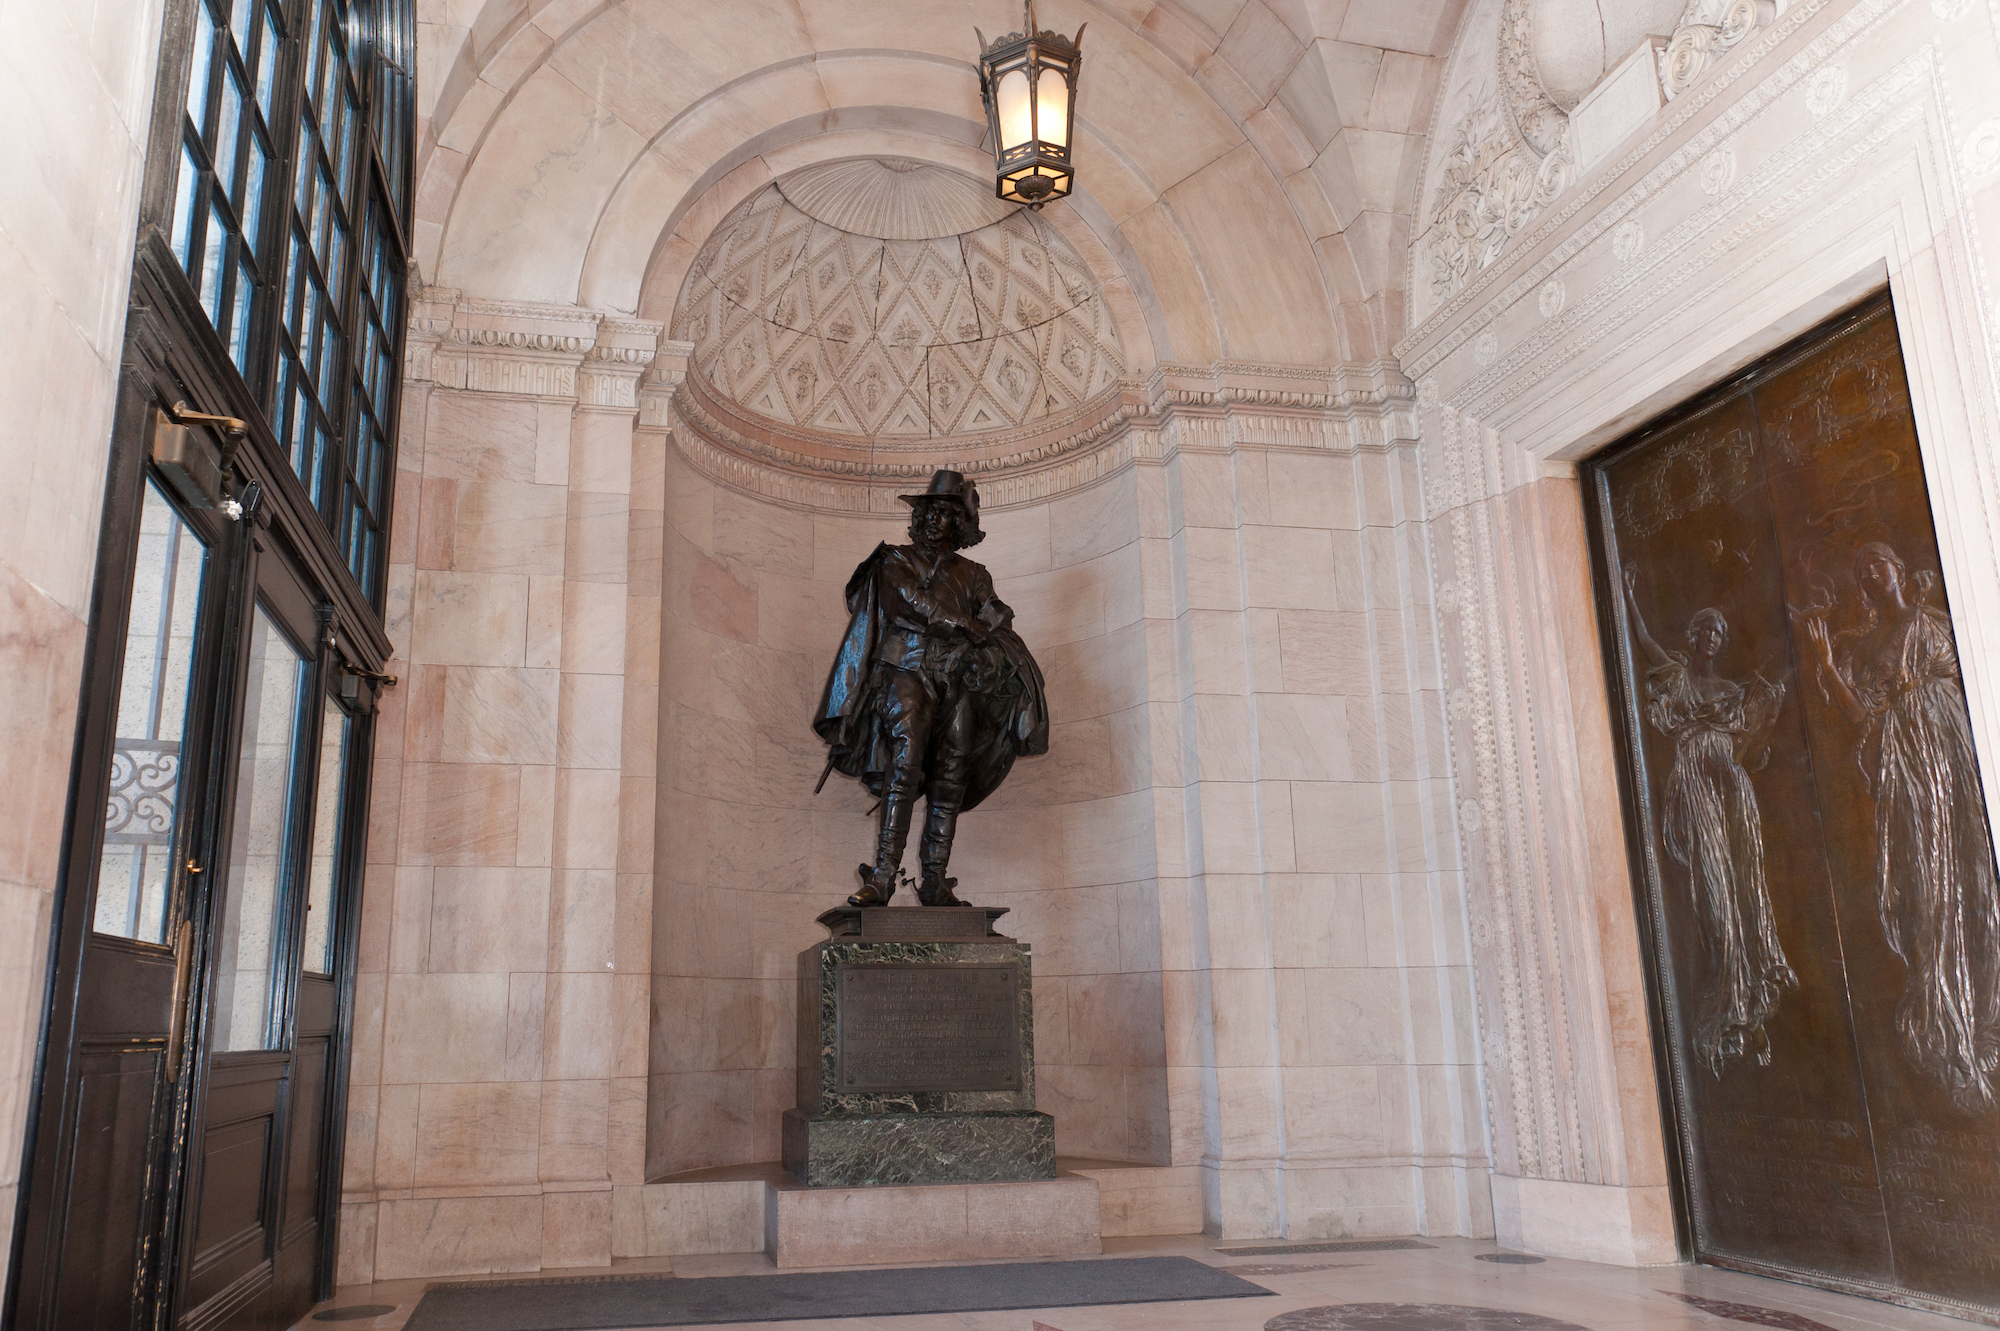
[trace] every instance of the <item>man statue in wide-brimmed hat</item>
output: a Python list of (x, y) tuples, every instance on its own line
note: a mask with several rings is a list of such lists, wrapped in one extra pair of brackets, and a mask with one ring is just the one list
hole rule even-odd
[(894, 893), (917, 798), (928, 803), (920, 851), (919, 902), (928, 906), (962, 906), (946, 873), (959, 813), (974, 807), (1003, 782), (1017, 756), (1046, 753), (1049, 723), (1042, 674), (1012, 625), (1013, 612), (997, 598), (989, 571), (956, 552), (982, 541), (976, 485), (957, 471), (937, 470), (926, 493), (901, 497), (912, 506), (908, 545), (879, 544), (850, 577), (845, 595), (852, 617), (814, 720), (815, 731), (831, 746), (828, 767), (857, 778), (881, 800), (881, 822), (874, 863), (860, 865), (861, 888), (847, 900), (854, 906), (885, 906)]

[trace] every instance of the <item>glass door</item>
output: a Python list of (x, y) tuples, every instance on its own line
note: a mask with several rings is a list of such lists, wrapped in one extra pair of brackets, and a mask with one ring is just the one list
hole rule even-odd
[(219, 688), (216, 644), (227, 636), (228, 524), (178, 505), (152, 471), (135, 467), (113, 488), (132, 496), (131, 559), (105, 572), (97, 591), (101, 651), (86, 686), (83, 756), (103, 797), (92, 802), (102, 815), (73, 818), (71, 890), (83, 898), (64, 909), (62, 947), (75, 963), (60, 970), (51, 1002), (50, 1058), (45, 1067), (15, 1310), (23, 1327), (129, 1328), (145, 1315), (150, 1300), (138, 1295), (156, 1275), (175, 1106), (182, 1084), (186, 997), (197, 951), (191, 912), (213, 843), (207, 788), (215, 716), (197, 702)]
[(332, 1288), (347, 1028), (372, 716), (392, 650), (380, 610), (395, 459), (415, 137), (415, 0), (171, 0), (166, 6), (126, 320), (56, 909), (46, 1034), (38, 1057), (29, 1164), (0, 1321), (10, 1331), (286, 1326)]
[(296, 573), (268, 536), (260, 539), (241, 655), (228, 834), (203, 906), (208, 960), (195, 1008), (201, 1022), (195, 1057), (199, 1100), (191, 1122), (184, 1278), (176, 1323), (187, 1328), (254, 1327), (277, 1321), (311, 1302), (324, 1245), (329, 1077), (337, 1001), (334, 918), (342, 873), (354, 721), (328, 697), (326, 676), (340, 674), (328, 655), (322, 617)]

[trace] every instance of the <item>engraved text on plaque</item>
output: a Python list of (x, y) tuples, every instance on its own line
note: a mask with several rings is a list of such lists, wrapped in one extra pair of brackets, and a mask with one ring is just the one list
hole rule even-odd
[(955, 1091), (1019, 1090), (1022, 1080), (1016, 967), (1007, 965), (909, 964), (905, 965), (841, 965), (836, 969), (839, 992), (838, 1083), (842, 1092)]

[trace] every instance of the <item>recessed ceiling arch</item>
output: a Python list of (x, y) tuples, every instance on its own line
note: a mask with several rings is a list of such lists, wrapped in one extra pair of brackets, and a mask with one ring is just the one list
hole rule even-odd
[[(728, 173), (711, 170), (778, 125), (819, 113), (832, 129), (908, 137), (911, 113), (941, 112), (943, 120), (916, 132), (962, 150), (984, 130), (969, 55), (972, 9), (956, 3), (886, 7), (881, 14), (826, 0), (712, 7), (681, 0), (442, 0), (426, 18), (426, 84), (438, 88), (421, 169), (417, 250), (423, 271), (480, 295), (580, 301), (628, 311), (686, 214), (685, 198)], [(1147, 310), (1162, 355), (1305, 361), (1374, 359), (1400, 331), (1402, 266), (1386, 254), (1408, 229), (1407, 195), (1441, 54), (1458, 22), (1464, 0), (1357, 0), (1343, 7), (1300, 0), (1044, 0), (1037, 17), (1052, 27), (1092, 21), (1092, 73), (1080, 105), (1079, 149), (1092, 191), (1075, 209), (1129, 274), (1150, 305), (1182, 310), (1178, 330)], [(662, 162), (681, 174), (680, 224), (655, 229), (640, 261), (641, 214), (661, 222)], [(507, 230), (536, 237), (589, 235), (586, 255), (525, 254)], [(1213, 328), (1197, 334), (1183, 313), (1192, 297), (1213, 308)]]

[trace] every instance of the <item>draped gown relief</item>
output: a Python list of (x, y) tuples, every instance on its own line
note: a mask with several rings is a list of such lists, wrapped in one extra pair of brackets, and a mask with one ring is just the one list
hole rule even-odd
[(1666, 852), (1686, 870), (1701, 929), (1708, 970), (1696, 1024), (1695, 1050), (1703, 1064), (1719, 1077), (1728, 1061), (1750, 1053), (1760, 1065), (1771, 1061), (1765, 1025), (1775, 1011), (1782, 989), (1797, 986), (1776, 933), (1765, 877), (1762, 825), (1752, 780), (1739, 759), (1738, 743), (1767, 733), (1783, 701), (1783, 686), (1758, 679), (1747, 685), (1722, 679), (1698, 680), (1683, 654), (1647, 672), (1647, 720), (1676, 746), (1663, 801), (1662, 833)]
[(1861, 730), (1856, 756), (1875, 802), (1877, 908), (1886, 940), (1908, 970), (1895, 1022), (1907, 1057), (1969, 1114), (2000, 1110), (1995, 1074), (2000, 1072), (2000, 890), (1952, 629), (1943, 611), (1923, 603), (1890, 606), (1904, 598), (1902, 562), (1883, 545), (1863, 548), (1859, 581), (1888, 614), (1867, 628), (1836, 636), (1829, 675), (1857, 705)]

